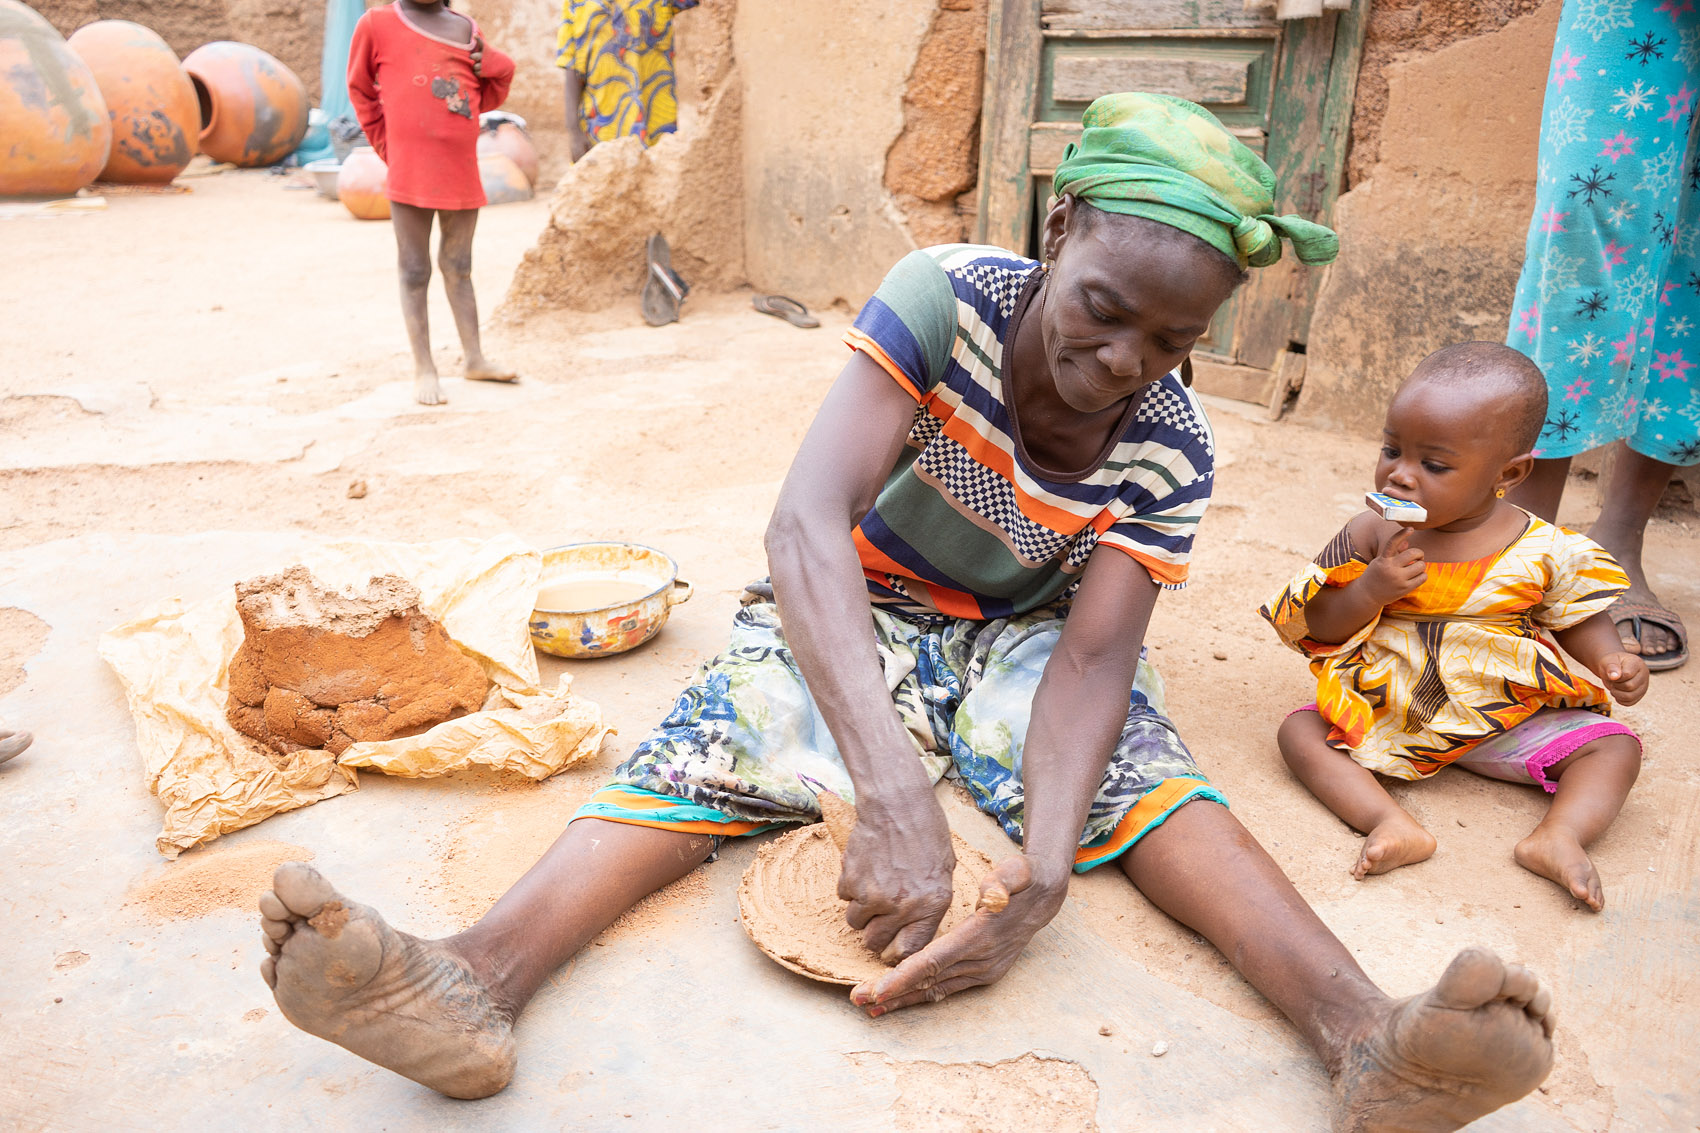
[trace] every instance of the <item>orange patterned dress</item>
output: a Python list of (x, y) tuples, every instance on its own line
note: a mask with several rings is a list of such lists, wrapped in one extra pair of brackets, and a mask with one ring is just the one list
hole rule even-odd
[(1334, 645), (1309, 638), (1305, 612), (1308, 602), (1326, 587), (1341, 587), (1361, 576), (1367, 564), (1343, 529), (1322, 553), (1259, 611), (1288, 645), (1308, 657), (1317, 680), (1317, 708), (1330, 726), (1329, 743), (1348, 750), (1357, 762), (1375, 772), (1408, 781), (1428, 777), (1484, 741), (1509, 731), (1545, 708), (1586, 709), (1609, 717), (1611, 704), (1604, 689), (1572, 671), (1552, 635), (1607, 609), (1629, 584), (1617, 562), (1590, 539), (1531, 516), (1524, 532), (1500, 553), (1475, 561), (1428, 564), (1426, 580), (1416, 591), (1393, 603), (1349, 640)]

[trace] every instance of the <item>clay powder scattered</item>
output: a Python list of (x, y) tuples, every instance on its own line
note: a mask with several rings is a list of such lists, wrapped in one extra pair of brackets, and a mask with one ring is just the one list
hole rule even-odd
[(165, 868), (164, 872), (143, 880), (131, 890), (126, 904), (141, 906), (159, 919), (179, 919), (203, 916), (226, 908), (257, 912), (259, 896), (270, 888), (272, 873), (285, 861), (310, 861), (314, 852), (296, 845), (274, 841), (258, 841), (217, 850), (196, 852), (183, 856)]
[[(819, 981), (852, 986), (887, 971), (889, 967), (866, 948), (860, 933), (846, 923), (847, 903), (836, 895), (842, 860), (825, 824), (817, 823), (787, 834), (763, 847), (744, 875), (738, 894), (742, 924), (755, 944), (784, 967)], [(954, 900), (941, 925), (941, 935), (972, 915), (978, 898), (980, 881), (993, 868), (990, 860), (953, 833), (956, 868), (953, 878)]]

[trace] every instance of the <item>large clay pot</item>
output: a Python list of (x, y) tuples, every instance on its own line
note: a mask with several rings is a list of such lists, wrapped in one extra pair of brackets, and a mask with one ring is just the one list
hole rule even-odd
[(104, 102), (92, 72), (45, 19), (17, 0), (0, 0), (0, 196), (69, 196), (93, 181), (107, 162), (113, 134)]
[(255, 46), (220, 40), (195, 49), (182, 63), (194, 83), (200, 106), (201, 130), (199, 141), (201, 150), (216, 161), (251, 167), (275, 164), (298, 148), (307, 131), (309, 106), (304, 84), (285, 64)]
[(505, 121), (495, 124), (494, 129), (486, 128), (480, 131), (477, 147), (477, 152), (480, 157), (490, 154), (502, 154), (514, 161), (524, 174), (529, 185), (535, 188), (539, 172), (539, 159), (536, 149), (527, 132), (513, 122)]
[(372, 147), (362, 146), (353, 150), (342, 164), (337, 181), (338, 198), (356, 218), (368, 220), (385, 220), (391, 217), (390, 201), (387, 196), (387, 166)]
[(113, 130), (112, 150), (100, 179), (122, 183), (168, 183), (185, 168), (198, 149), (199, 108), (195, 87), (168, 44), (152, 30), (128, 20), (101, 20), (82, 27), (67, 42), (92, 71), (107, 107)]
[(479, 170), (488, 205), (497, 205), (528, 200), (533, 196), (531, 185), (519, 165), (504, 154), (485, 154), (479, 158)]

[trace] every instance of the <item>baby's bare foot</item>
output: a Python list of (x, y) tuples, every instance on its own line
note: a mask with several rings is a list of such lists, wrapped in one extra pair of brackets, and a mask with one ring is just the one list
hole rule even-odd
[(1397, 868), (1425, 860), (1434, 854), (1437, 844), (1433, 836), (1405, 812), (1401, 811), (1372, 829), (1364, 841), (1359, 860), (1351, 871), (1355, 879), (1362, 881), (1366, 875), (1385, 873)]
[(469, 363), (466, 367), (464, 377), (469, 380), (504, 382), (517, 382), (520, 376), (512, 369), (486, 359), (476, 364)]
[(1515, 846), (1514, 856), (1518, 864), (1538, 875), (1549, 879), (1597, 912), (1603, 910), (1604, 898), (1600, 878), (1585, 850), (1573, 834), (1562, 828), (1550, 828), (1543, 824)]
[(438, 375), (433, 374), (420, 374), (416, 375), (414, 395), (417, 402), (426, 405), (446, 404), (446, 397), (441, 393)]
[(297, 1027), (454, 1098), (482, 1098), (500, 1091), (512, 1076), (516, 1060), (511, 1017), (494, 1005), (486, 987), (465, 961), (442, 943), (421, 940), (392, 930), (372, 909), (345, 901), (316, 870), (292, 861), (275, 871), (272, 890), (260, 897), (267, 956), (261, 970), (284, 1016)]
[(1351, 1045), (1334, 1082), (1340, 1104), (1334, 1128), (1342, 1133), (1451, 1131), (1523, 1096), (1540, 1084), (1551, 1070), (1553, 1022), (1550, 993), (1531, 972), (1518, 965), (1507, 965), (1488, 950), (1468, 949), (1457, 956), (1432, 990), (1394, 1004), (1388, 1014)]

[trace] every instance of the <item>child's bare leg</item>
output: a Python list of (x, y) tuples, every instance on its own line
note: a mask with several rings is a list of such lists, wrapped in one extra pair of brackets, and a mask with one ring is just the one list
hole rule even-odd
[(572, 824), (541, 858), (474, 926), (454, 936), (430, 942), (395, 931), (373, 909), (347, 901), (314, 869), (298, 862), (280, 866), (260, 904), (267, 951), (261, 971), (285, 1016), (298, 1027), (452, 1097), (490, 1096), (507, 1085), (515, 1064), (512, 1024), (546, 978), (637, 900), (690, 872), (707, 857), (713, 841), (706, 836), (587, 819)]
[(1584, 848), (1605, 831), (1618, 814), (1640, 770), (1641, 748), (1634, 738), (1621, 734), (1603, 737), (1586, 744), (1547, 771), (1559, 783), (1549, 811), (1533, 832), (1515, 846), (1514, 856), (1521, 866), (1558, 884), (1595, 911), (1603, 909), (1604, 899), (1600, 878)]
[(476, 300), (471, 277), (472, 247), (479, 209), (445, 210), (439, 213), (442, 231), (438, 262), (465, 356), (465, 377), (473, 380), (514, 381), (517, 376), (511, 371), (490, 362), (482, 352)]
[(431, 275), (430, 239), (434, 210), (392, 202), (392, 224), (397, 242), (402, 311), (414, 359), (416, 377), (414, 398), (422, 404), (433, 405), (443, 403), (436, 369), (431, 355), (427, 301), (427, 290)]
[(1355, 762), (1348, 754), (1326, 743), (1328, 726), (1319, 713), (1306, 710), (1289, 716), (1278, 731), (1278, 742), (1285, 761), (1296, 776), (1331, 812), (1367, 836), (1352, 874), (1357, 880), (1428, 859), (1436, 849), (1436, 839), (1394, 801), (1371, 772)]

